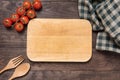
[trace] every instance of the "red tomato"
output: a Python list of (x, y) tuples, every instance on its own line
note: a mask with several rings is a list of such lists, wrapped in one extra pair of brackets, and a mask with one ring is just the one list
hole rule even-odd
[(8, 28), (12, 26), (12, 20), (9, 18), (5, 18), (3, 21), (4, 26)]
[(19, 20), (19, 15), (15, 13), (16, 14), (12, 14), (11, 17), (12, 22), (15, 22)]
[(28, 10), (27, 12), (27, 16), (32, 19), (33, 18), (37, 15), (36, 14), (34, 10)]
[(14, 27), (17, 32), (22, 32), (24, 28), (24, 26), (21, 22), (17, 22), (19, 23), (16, 23)]
[(22, 16), (20, 19), (20, 20), (22, 24), (26, 24), (30, 21), (29, 20), (27, 16)]
[(41, 9), (42, 7), (42, 5), (40, 1), (35, 1), (33, 4), (34, 9), (37, 10)]
[(21, 16), (25, 14), (25, 9), (22, 7), (18, 7), (16, 11), (18, 15), (20, 15)]
[(28, 0), (23, 2), (23, 7), (26, 9), (30, 9), (31, 7), (31, 2)]
[(35, 3), (37, 1), (40, 2), (40, 0), (34, 0)]

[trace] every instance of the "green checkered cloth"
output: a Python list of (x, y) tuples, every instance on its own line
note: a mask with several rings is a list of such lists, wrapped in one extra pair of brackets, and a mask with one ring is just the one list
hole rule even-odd
[(120, 5), (120, 0), (79, 0), (78, 7), (79, 11), (79, 15), (81, 19), (86, 19), (90, 21), (91, 22), (93, 31), (98, 31), (98, 33), (96, 43), (96, 49), (99, 50), (113, 51), (119, 53), (120, 53), (120, 7), (119, 3)]

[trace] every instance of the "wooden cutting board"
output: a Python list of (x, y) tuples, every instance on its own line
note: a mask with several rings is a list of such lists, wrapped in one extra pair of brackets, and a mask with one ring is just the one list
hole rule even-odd
[(27, 54), (28, 58), (32, 61), (43, 62), (85, 62), (89, 60), (91, 58), (92, 54), (92, 28), (90, 23), (89, 22), (89, 21), (81, 19), (34, 19), (30, 21), (28, 25), (27, 36)]

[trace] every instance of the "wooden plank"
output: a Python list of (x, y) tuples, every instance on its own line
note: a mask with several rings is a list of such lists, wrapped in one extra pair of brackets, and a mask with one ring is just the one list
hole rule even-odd
[(70, 18), (68, 19), (73, 18), (77, 18), (75, 19), (79, 18), (78, 10), (77, 5), (79, 5), (75, 2), (46, 2), (44, 3), (43, 1), (43, 6), (44, 6), (42, 10), (44, 11), (38, 12), (38, 15), (39, 13), (38, 17), (43, 18)]
[(9, 47), (13, 48), (20, 47), (24, 47), (25, 49), (26, 45), (26, 32), (20, 33), (19, 33), (14, 30), (8, 30), (3, 27), (1, 28), (0, 29), (1, 33), (0, 31), (0, 48), (4, 48)]
[[(32, 80), (30, 79), (39, 80), (119, 80), (120, 78), (120, 71), (48, 71), (44, 70), (46, 71), (30, 71), (26, 76), (16, 79), (19, 80)], [(0, 80), (8, 79), (11, 74), (12, 76), (13, 71), (8, 71), (10, 72), (5, 72), (4, 74), (0, 75)]]

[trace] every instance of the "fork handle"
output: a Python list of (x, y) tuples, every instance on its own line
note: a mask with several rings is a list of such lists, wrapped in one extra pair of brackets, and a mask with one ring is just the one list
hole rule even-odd
[(0, 69), (0, 74), (4, 72), (6, 69), (4, 67), (1, 71)]
[(8, 70), (5, 66), (1, 71), (0, 69), (0, 74), (7, 70)]

